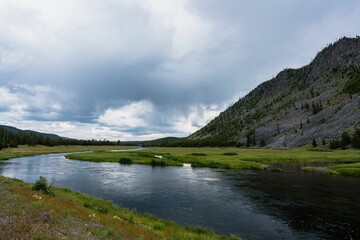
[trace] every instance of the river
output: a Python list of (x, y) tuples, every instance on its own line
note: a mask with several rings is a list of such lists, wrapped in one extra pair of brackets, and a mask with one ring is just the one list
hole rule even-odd
[(236, 234), (246, 239), (360, 239), (360, 180), (355, 178), (336, 177), (314, 172), (306, 173), (301, 170), (301, 164), (283, 164), (284, 172), (258, 171), (236, 171), (193, 168), (189, 166), (179, 167), (155, 167), (139, 165), (122, 165), (115, 163), (98, 163), (68, 160), (64, 158), (64, 154), (50, 154), (0, 161), (0, 175), (19, 179), (29, 182), (34, 182), (41, 176), (56, 179), (55, 186), (71, 188), (70, 189), (109, 200), (123, 207), (134, 208), (141, 213), (151, 213), (161, 218), (172, 220), (183, 225), (196, 225), (206, 227), (223, 234)]

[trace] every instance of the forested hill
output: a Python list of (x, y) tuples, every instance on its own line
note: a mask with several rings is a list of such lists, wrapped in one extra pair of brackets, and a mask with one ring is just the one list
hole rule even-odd
[(13, 133), (20, 133), (28, 135), (32, 135), (31, 134), (40, 136), (45, 138), (54, 139), (63, 139), (63, 137), (57, 136), (59, 135), (44, 133), (38, 132), (30, 130), (22, 130), (11, 126), (1, 125), (0, 124), (0, 129), (5, 129)]
[(105, 140), (80, 140), (60, 137), (60, 136), (53, 134), (42, 133), (29, 130), (23, 130), (19, 129), (9, 126), (0, 125), (0, 150), (4, 148), (11, 147), (16, 147), (19, 145), (31, 145), (29, 146), (40, 145), (52, 146), (61, 145), (113, 145), (118, 144), (121, 142), (116, 143)]
[(296, 69), (285, 69), (272, 79), (261, 84), (217, 117), (204, 127), (187, 138), (188, 143), (196, 143), (200, 145), (236, 145), (280, 147), (296, 147), (315, 141), (325, 143), (333, 139), (339, 138), (343, 132), (353, 133), (360, 124), (360, 38), (344, 38), (334, 43), (329, 45), (320, 52), (309, 65)]

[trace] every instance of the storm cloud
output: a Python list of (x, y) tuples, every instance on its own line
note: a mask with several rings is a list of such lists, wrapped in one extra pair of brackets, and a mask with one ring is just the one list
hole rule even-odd
[(308, 1), (289, 0), (261, 1), (180, 0), (176, 1), (158, 0), (76, 0), (60, 1), (38, 0), (1, 0), (0, 9), (0, 123), (17, 127), (60, 134), (66, 137), (127, 140), (146, 139), (168, 136), (185, 136), (199, 129), (258, 84), (271, 78), (284, 68), (301, 66), (310, 62), (319, 50), (343, 36), (357, 36), (360, 31), (360, 3), (356, 1), (340, 1), (330, 0)]

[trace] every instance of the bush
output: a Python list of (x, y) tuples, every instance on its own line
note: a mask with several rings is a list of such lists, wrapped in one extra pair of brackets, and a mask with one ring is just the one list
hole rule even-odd
[(166, 166), (166, 165), (165, 161), (161, 160), (152, 160), (151, 162), (151, 166)]
[(132, 164), (132, 160), (129, 158), (120, 158), (119, 163), (122, 164)]
[(260, 147), (265, 147), (266, 145), (266, 140), (262, 137), (260, 140)]
[(345, 149), (347, 146), (351, 144), (351, 139), (350, 135), (346, 132), (343, 132), (341, 137), (341, 141), (340, 142), (341, 148)]
[(317, 147), (317, 143), (315, 139), (313, 139), (312, 144), (312, 145), (315, 149)]
[(352, 146), (355, 148), (359, 148), (360, 150), (360, 129), (356, 129), (353, 135), (352, 140)]
[(340, 148), (340, 141), (335, 139), (335, 140), (330, 141), (330, 147), (329, 145), (330, 149), (336, 149)]
[[(42, 192), (46, 194), (53, 195), (53, 191), (52, 193), (51, 188), (53, 183), (49, 185), (48, 182), (48, 180), (44, 177), (40, 176), (39, 178), (34, 184), (32, 188), (32, 190)], [(54, 180), (53, 181), (54, 183)]]
[(358, 72), (357, 75), (353, 78), (348, 81), (345, 85), (343, 91), (346, 93), (352, 94), (356, 94), (360, 92), (360, 75)]
[(235, 152), (226, 152), (224, 153), (222, 154), (224, 155), (229, 156), (233, 156), (238, 154)]

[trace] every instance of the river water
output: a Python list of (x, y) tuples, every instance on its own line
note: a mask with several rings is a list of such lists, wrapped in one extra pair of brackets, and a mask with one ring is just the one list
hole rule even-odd
[(80, 161), (67, 160), (62, 153), (20, 158), (0, 162), (0, 174), (8, 177), (20, 179), (29, 182), (34, 182), (41, 176), (56, 180), (55, 185), (110, 200), (123, 207), (134, 208), (141, 213), (151, 213), (161, 218), (172, 220), (183, 225), (195, 225), (207, 227), (219, 233), (228, 234), (235, 234), (247, 239), (360, 239), (360, 180), (355, 178), (336, 177), (318, 173), (306, 173), (301, 170), (301, 164), (282, 164), (284, 172), (258, 171), (236, 171), (193, 168), (189, 166), (179, 167), (155, 167), (139, 165), (122, 165), (115, 163), (96, 163)]

